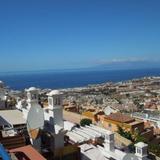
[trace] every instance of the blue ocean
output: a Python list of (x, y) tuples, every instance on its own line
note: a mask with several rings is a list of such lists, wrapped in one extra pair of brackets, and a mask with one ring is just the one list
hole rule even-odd
[(81, 87), (86, 86), (90, 84), (98, 84), (106, 82), (116, 82), (128, 80), (136, 78), (141, 78), (147, 76), (160, 76), (160, 69), (138, 69), (134, 70), (113, 70), (93, 71), (69, 71), (59, 72), (51, 71), (47, 72), (43, 71), (39, 72), (16, 73), (4, 74), (0, 74), (0, 80), (4, 81), (6, 85), (10, 87), (12, 89), (20, 90), (33, 86), (43, 88), (59, 89), (62, 88)]

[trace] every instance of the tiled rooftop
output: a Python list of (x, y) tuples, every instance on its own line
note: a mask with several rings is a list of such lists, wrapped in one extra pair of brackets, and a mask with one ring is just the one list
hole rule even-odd
[(123, 114), (119, 112), (115, 113), (113, 113), (105, 117), (105, 119), (116, 121), (123, 123), (129, 123), (135, 121), (135, 119), (129, 116)]
[(10, 150), (9, 152), (12, 153), (16, 154), (15, 155), (18, 159), (19, 160), (46, 160), (43, 156), (36, 151), (32, 146), (28, 145), (29, 146), (26, 146)]

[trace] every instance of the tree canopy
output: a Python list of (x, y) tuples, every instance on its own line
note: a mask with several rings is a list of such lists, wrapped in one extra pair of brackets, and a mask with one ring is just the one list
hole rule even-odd
[(83, 126), (92, 124), (92, 120), (87, 118), (85, 118), (80, 121), (80, 125)]

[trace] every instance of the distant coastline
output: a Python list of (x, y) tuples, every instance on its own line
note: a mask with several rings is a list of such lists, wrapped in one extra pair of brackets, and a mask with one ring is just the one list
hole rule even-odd
[(136, 78), (140, 78), (148, 76), (160, 76), (160, 68), (155, 68), (151, 69), (138, 69), (108, 70), (85, 70), (81, 69), (77, 70), (48, 70), (36, 71), (18, 72), (13, 72), (5, 74), (5, 73), (1, 74), (0, 72), (0, 80), (4, 81), (11, 89), (21, 90), (26, 88), (32, 86), (43, 88), (48, 88), (55, 89), (64, 88), (81, 87), (86, 86), (92, 84), (98, 84), (108, 82), (116, 82), (128, 80)]

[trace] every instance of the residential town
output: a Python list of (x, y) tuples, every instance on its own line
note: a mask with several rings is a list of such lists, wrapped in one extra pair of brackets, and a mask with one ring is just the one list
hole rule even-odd
[(160, 160), (160, 0), (44, 0), (0, 0), (0, 160)]
[[(130, 159), (137, 156), (139, 160), (150, 159), (157, 159), (160, 155), (160, 86), (160, 77), (145, 77), (140, 79), (135, 79), (125, 82), (113, 83), (109, 82), (80, 88), (74, 88), (55, 90), (47, 89), (43, 89), (32, 87), (23, 91), (19, 91), (13, 90), (5, 85), (4, 82), (0, 81), (0, 120), (1, 136), (0, 140), (2, 147), (6, 149), (10, 156), (18, 158), (19, 157), (18, 152), (22, 152), (26, 155), (25, 149), (40, 157), (37, 159), (83, 159), (95, 159), (100, 156), (102, 160), (105, 159), (115, 159), (119, 160), (129, 156)], [(29, 154), (25, 156), (30, 156), (33, 154)], [(35, 159), (34, 156), (29, 159)]]

